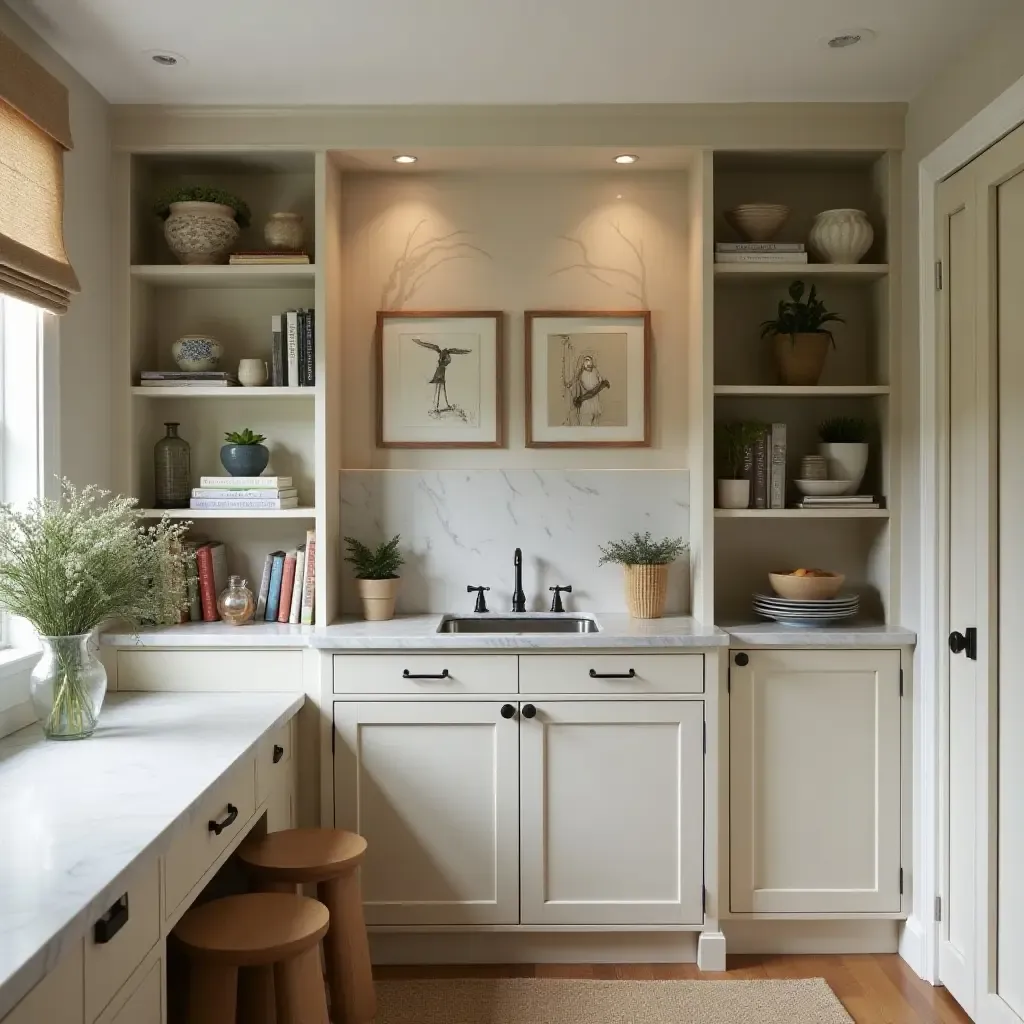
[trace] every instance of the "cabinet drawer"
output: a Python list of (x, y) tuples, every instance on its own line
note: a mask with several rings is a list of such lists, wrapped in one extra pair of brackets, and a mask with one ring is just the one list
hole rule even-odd
[(222, 691), (285, 691), (302, 689), (302, 651), (234, 650), (200, 651), (145, 650), (120, 650), (117, 656), (117, 690)]
[(619, 693), (701, 693), (704, 689), (704, 660), (701, 654), (678, 655), (618, 654), (573, 655), (525, 655), (520, 658), (521, 682), (520, 692), (524, 694)]
[(133, 976), (116, 995), (96, 1024), (165, 1024), (165, 950), (162, 942), (137, 970)]
[(380, 693), (437, 695), (471, 693), (515, 693), (518, 689), (518, 661), (515, 655), (483, 655), (412, 654), (408, 655), (335, 655), (334, 660), (334, 693)]
[[(255, 808), (255, 782), (254, 759), (250, 757), (233, 769), (210, 790), (174, 840), (165, 858), (165, 919), (170, 918), (202, 876), (227, 847), (252, 816)], [(219, 835), (211, 823), (221, 828)]]
[(65, 954), (55, 967), (33, 988), (23, 998), (3, 1020), (3, 1024), (79, 1024), (84, 1024), (83, 975), (83, 945), (79, 940)]
[(159, 860), (153, 856), (129, 878), (123, 893), (115, 895), (110, 906), (92, 921), (85, 939), (85, 1008), (87, 1021), (93, 1021), (160, 938), (159, 895)]
[(261, 805), (268, 799), (278, 782), (292, 772), (293, 746), (295, 719), (293, 718), (263, 738), (257, 748), (256, 769), (256, 806)]

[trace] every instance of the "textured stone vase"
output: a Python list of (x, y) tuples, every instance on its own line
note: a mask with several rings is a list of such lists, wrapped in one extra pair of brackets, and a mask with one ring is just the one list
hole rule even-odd
[(858, 264), (870, 248), (874, 238), (874, 231), (864, 211), (853, 209), (835, 209), (823, 211), (816, 216), (808, 240), (812, 253), (820, 259), (831, 264)]
[(264, 228), (264, 238), (269, 249), (285, 252), (294, 252), (302, 249), (303, 239), (303, 219), (300, 214), (285, 212), (276, 212), (271, 214)]
[(170, 203), (170, 214), (165, 221), (164, 232), (169, 248), (182, 264), (223, 264), (237, 239), (240, 231), (234, 208), (226, 205), (206, 202), (186, 201)]

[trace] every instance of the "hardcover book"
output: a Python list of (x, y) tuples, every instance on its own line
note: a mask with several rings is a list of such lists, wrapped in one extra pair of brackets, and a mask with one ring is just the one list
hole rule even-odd
[(297, 554), (294, 550), (285, 556), (282, 574), (279, 605), (277, 619), (278, 623), (287, 623), (291, 608), (291, 601), (297, 566)]
[(721, 253), (771, 253), (776, 252), (801, 253), (805, 251), (805, 243), (757, 242), (716, 242), (715, 251)]
[(283, 341), (282, 314), (273, 314), (271, 318), (271, 365), (270, 382), (272, 386), (279, 387), (285, 385), (284, 372), (284, 356)]
[(196, 510), (286, 510), (298, 507), (298, 498), (295, 496), (287, 498), (220, 498), (216, 499), (206, 498), (191, 498), (189, 508)]
[(785, 508), (786, 493), (786, 467), (787, 429), (785, 423), (773, 423), (771, 427), (771, 439), (770, 490), (769, 507), (773, 509), (780, 509)]
[(269, 591), (270, 580), (274, 558), (273, 553), (268, 553), (265, 558), (261, 579), (257, 596), (257, 600), (254, 618), (258, 620), (265, 620), (266, 608)]
[(200, 477), (200, 488), (218, 488), (234, 490), (244, 489), (275, 490), (293, 488), (293, 479), (289, 476), (215, 476), (209, 475)]
[(276, 621), (279, 609), (282, 578), (285, 555), (284, 551), (277, 551), (273, 553), (273, 561), (265, 614), (265, 621), (272, 622)]
[(305, 544), (297, 548), (294, 578), (289, 611), (288, 622), (292, 624), (299, 624), (301, 617), (301, 607), (305, 576)]
[(298, 357), (299, 337), (298, 310), (290, 310), (285, 314), (286, 334), (286, 350), (287, 354), (286, 369), (286, 386), (291, 387), (299, 387), (299, 372)]
[(306, 537), (306, 562), (304, 572), (304, 581), (302, 597), (300, 620), (302, 624), (312, 625), (314, 618), (315, 592), (315, 564), (316, 536), (314, 530), (308, 530)]
[(735, 252), (715, 253), (715, 262), (720, 263), (782, 263), (786, 264), (807, 263), (808, 257), (806, 252), (771, 252), (757, 253)]

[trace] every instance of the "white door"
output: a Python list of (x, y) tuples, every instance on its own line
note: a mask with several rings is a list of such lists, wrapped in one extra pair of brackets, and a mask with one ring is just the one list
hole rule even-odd
[(733, 653), (730, 671), (730, 732), (731, 910), (735, 913), (899, 913), (901, 909), (901, 735), (900, 660), (899, 651), (762, 651)]
[(521, 705), (520, 740), (521, 766), (521, 919), (524, 924), (700, 924), (703, 919), (703, 824), (704, 818), (703, 701), (550, 701)]
[(335, 818), (337, 826), (359, 832), (370, 844), (361, 877), (366, 920), (371, 924), (505, 924), (518, 922), (518, 725), (515, 717), (502, 717), (502, 701), (418, 701), (386, 702), (335, 702)]

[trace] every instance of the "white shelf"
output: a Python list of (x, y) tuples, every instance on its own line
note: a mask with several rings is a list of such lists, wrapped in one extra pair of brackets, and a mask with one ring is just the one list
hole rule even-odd
[(153, 387), (133, 386), (130, 391), (136, 396), (151, 398), (204, 398), (279, 399), (302, 399), (313, 398), (317, 392), (315, 387), (290, 388), (286, 387), (201, 387), (159, 386)]
[(315, 265), (292, 264), (247, 266), (215, 265), (145, 265), (137, 264), (130, 267), (132, 278), (159, 287), (300, 287), (305, 286), (314, 287)]
[(715, 385), (713, 389), (715, 396), (796, 398), (801, 397), (863, 397), (888, 396), (891, 390), (889, 385), (846, 385), (802, 386), (767, 385)]
[(791, 277), (843, 280), (877, 280), (889, 275), (889, 264), (825, 264), (803, 263), (714, 263), (714, 274), (715, 278), (734, 279), (747, 279)]
[(890, 516), (890, 509), (827, 508), (819, 509), (723, 509), (715, 508), (714, 513), (715, 518), (756, 519), (813, 519), (817, 518), (856, 519), (884, 519)]
[(249, 509), (240, 510), (216, 509), (161, 509), (149, 508), (142, 510), (147, 518), (159, 518), (166, 514), (171, 518), (195, 520), (206, 519), (225, 519), (236, 520), (259, 519), (314, 519), (317, 511), (311, 507), (299, 507), (289, 509), (271, 510)]

